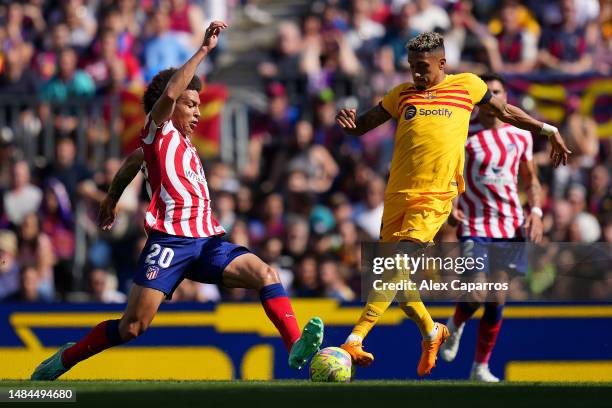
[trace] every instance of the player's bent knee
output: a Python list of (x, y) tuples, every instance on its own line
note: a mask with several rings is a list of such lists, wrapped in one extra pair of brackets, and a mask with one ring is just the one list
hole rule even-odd
[(280, 278), (276, 270), (266, 264), (259, 268), (256, 275), (257, 285), (256, 289), (260, 289), (266, 286), (276, 283), (280, 283)]

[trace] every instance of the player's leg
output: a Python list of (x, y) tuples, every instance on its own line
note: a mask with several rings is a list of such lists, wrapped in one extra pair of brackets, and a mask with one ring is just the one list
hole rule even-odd
[[(478, 329), (476, 349), (473, 363), (470, 375), (470, 379), (483, 382), (499, 382), (498, 378), (492, 374), (489, 368), (489, 360), (496, 343), (501, 327), (503, 319), (503, 306), (505, 302), (505, 292), (500, 291), (487, 294), (487, 300), (484, 304), (484, 313), (480, 320)], [(497, 270), (491, 277), (491, 282), (509, 282), (509, 277), (507, 272)], [(505, 256), (507, 252), (512, 252), (512, 248), (508, 248), (502, 247), (495, 257), (503, 261), (500, 263), (513, 263), (514, 261), (505, 262), (508, 257)]]
[(194, 249), (194, 239), (178, 237), (157, 232), (153, 232), (149, 237), (141, 254), (138, 268), (134, 276), (134, 285), (130, 293), (127, 306), (121, 319), (104, 321), (97, 325), (84, 337), (76, 343), (68, 343), (63, 346), (52, 356), (40, 364), (32, 375), (33, 380), (54, 380), (79, 362), (88, 358), (108, 348), (122, 344), (140, 335), (148, 328), (165, 296), (170, 295), (183, 278), (183, 272), (192, 260)]
[(237, 287), (257, 290), (263, 307), (268, 317), (273, 323), (279, 332), (288, 351), (301, 335), (294, 312), (285, 290), (282, 285), (276, 271), (251, 252), (235, 258), (223, 271), (223, 285), (227, 287)]
[(164, 298), (164, 293), (157, 290), (134, 285), (128, 299), (128, 305), (121, 319), (103, 321), (96, 326), (84, 337), (76, 343), (68, 343), (63, 346), (52, 356), (41, 363), (32, 374), (32, 380), (55, 380), (79, 362), (84, 360), (107, 349), (127, 342), (143, 333), (148, 328)]
[[(371, 291), (368, 295), (368, 299), (364, 308), (357, 322), (345, 342), (341, 347), (351, 355), (354, 364), (364, 367), (369, 365), (374, 361), (374, 356), (370, 353), (363, 350), (363, 341), (394, 300), (396, 295), (396, 291), (390, 290), (384, 291)], [(385, 200), (384, 211), (382, 220), (380, 242), (393, 242), (393, 233), (401, 229), (405, 210), (403, 200), (399, 200), (393, 195), (386, 195)], [(388, 271), (382, 279), (386, 282), (399, 278), (395, 276), (390, 276)]]
[(480, 306), (480, 303), (472, 301), (466, 298), (456, 303), (454, 313), (448, 320), (446, 324), (450, 334), (449, 338), (442, 346), (440, 350), (440, 355), (445, 361), (450, 362), (455, 359), (459, 348), (460, 340), (462, 336), (466, 321), (470, 319)]
[[(419, 195), (406, 200), (410, 203), (409, 207), (416, 210), (406, 212), (403, 221), (401, 230), (397, 231), (394, 236), (402, 240), (407, 240), (423, 244), (431, 243), (442, 226), (446, 221), (452, 209), (453, 192), (424, 196)], [(417, 370), (419, 376), (428, 375), (435, 366), (439, 349), (450, 336), (448, 329), (444, 324), (434, 322), (430, 314), (421, 300), (417, 291), (412, 291), (408, 300), (400, 302), (400, 307), (409, 318), (415, 322), (422, 336), (422, 351)]]
[(500, 330), (502, 322), (503, 305), (496, 302), (486, 302), (484, 305), (484, 313), (480, 320), (478, 330), (476, 350), (471, 372), (470, 379), (478, 381), (489, 382), (499, 382), (499, 379), (492, 374), (489, 369), (488, 363)]
[[(448, 318), (447, 324), (450, 334), (449, 338), (441, 348), (440, 352), (441, 356), (445, 361), (450, 362), (454, 360), (458, 352), (460, 340), (462, 336), (465, 324), (474, 314), (485, 299), (484, 295), (477, 292), (472, 292), (463, 296), (456, 304), (454, 314)], [(462, 252), (462, 256), (473, 259), (480, 258), (484, 263), (484, 269), (478, 271), (469, 277), (472, 280), (485, 282), (488, 269), (488, 264), (489, 256), (488, 251), (489, 239), (480, 237), (461, 237)]]
[(237, 287), (258, 290), (264, 310), (279, 332), (285, 345), (290, 353), (289, 364), (295, 368), (301, 368), (312, 354), (318, 350), (323, 338), (323, 322), (318, 318), (314, 318), (309, 321), (302, 332), (300, 332), (296, 317), (288, 297), (277, 273), (268, 265), (246, 248), (227, 242), (217, 237), (213, 237), (202, 248), (195, 265), (186, 274), (187, 278), (201, 282), (210, 283), (218, 283), (228, 287)]

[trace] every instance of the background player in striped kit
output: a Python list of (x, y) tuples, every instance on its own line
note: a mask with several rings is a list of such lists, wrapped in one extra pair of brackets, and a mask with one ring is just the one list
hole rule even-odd
[[(519, 243), (528, 240), (536, 243), (540, 241), (543, 233), (540, 186), (532, 156), (532, 137), (530, 132), (505, 123), (487, 111), (480, 111), (479, 116), (483, 129), (468, 137), (466, 145), (466, 157), (464, 175), (466, 182), (466, 190), (459, 198), (452, 214), (459, 223), (458, 234), (471, 256), (487, 255), (488, 265), (485, 271), (493, 282), (507, 281), (509, 272), (526, 273), (526, 247)], [(503, 292), (492, 294), (495, 300), (484, 302), (484, 314), (480, 320), (476, 350), (470, 378), (477, 381), (494, 382), (500, 381), (489, 371), (488, 362), (502, 323)], [(456, 357), (465, 323), (479, 307), (482, 299), (471, 297), (457, 303), (454, 315), (449, 318), (447, 325), (451, 334), (447, 342), (442, 345), (440, 353), (444, 360), (451, 361)], [(507, 97), (503, 79), (494, 73), (481, 76), (494, 96), (506, 101)], [(522, 178), (530, 209), (528, 215), (524, 214), (518, 195), (518, 175)]]
[(77, 343), (67, 343), (37, 367), (32, 375), (32, 380), (54, 380), (78, 363), (108, 348), (122, 344), (139, 336), (148, 328), (164, 298), (169, 298), (183, 279), (257, 290), (266, 313), (279, 332), (290, 354), (288, 364), (294, 368), (301, 368), (322, 343), (323, 324), (319, 318), (310, 319), (301, 334), (291, 304), (276, 272), (246, 248), (226, 241), (220, 238), (224, 231), (212, 214), (207, 184), (199, 157), (189, 138), (198, 122), (201, 84), (195, 73), (198, 66), (217, 44), (219, 33), (228, 26), (221, 21), (213, 21), (208, 28), (202, 45), (188, 61), (178, 69), (168, 69), (157, 74), (146, 89), (143, 99), (146, 115), (145, 124), (141, 134), (141, 147), (128, 158), (113, 180), (107, 196), (101, 205), (100, 222), (103, 229), (109, 229), (115, 220), (116, 206), (123, 191), (135, 176), (142, 165), (151, 199), (145, 218), (148, 239), (141, 255), (126, 309), (121, 319), (101, 322)]

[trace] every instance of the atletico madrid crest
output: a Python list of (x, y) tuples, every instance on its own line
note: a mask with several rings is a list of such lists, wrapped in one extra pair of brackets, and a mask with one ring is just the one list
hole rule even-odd
[(156, 266), (149, 266), (146, 273), (146, 277), (148, 280), (152, 280), (156, 278), (157, 277), (159, 272), (159, 268)]

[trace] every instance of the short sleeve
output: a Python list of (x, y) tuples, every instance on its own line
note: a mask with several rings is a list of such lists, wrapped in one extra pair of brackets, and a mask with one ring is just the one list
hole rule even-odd
[(521, 162), (527, 162), (533, 160), (533, 139), (531, 133), (526, 133), (524, 136), (525, 143), (524, 146), (524, 150), (522, 153), (520, 158)]
[(486, 84), (482, 79), (475, 75), (467, 72), (466, 77), (466, 86), (473, 104), (476, 105), (487, 100), (483, 100), (491, 93), (488, 93), (488, 88)]
[(398, 105), (399, 101), (399, 95), (402, 89), (403, 89), (403, 85), (399, 85), (390, 90), (387, 94), (385, 94), (381, 102), (381, 106), (394, 118), (397, 119), (399, 116), (399, 109)]

